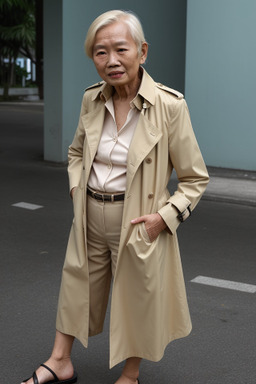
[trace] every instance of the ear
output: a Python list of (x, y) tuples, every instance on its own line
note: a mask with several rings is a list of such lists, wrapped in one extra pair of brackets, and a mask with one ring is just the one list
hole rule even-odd
[(148, 50), (148, 45), (145, 41), (144, 43), (142, 43), (140, 58), (140, 64), (144, 64), (147, 58)]

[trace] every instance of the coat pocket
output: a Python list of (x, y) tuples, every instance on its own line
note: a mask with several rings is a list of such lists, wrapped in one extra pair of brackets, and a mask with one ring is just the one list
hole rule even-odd
[(127, 243), (127, 246), (129, 250), (132, 255), (144, 260), (150, 257), (155, 251), (156, 247), (159, 247), (159, 237), (152, 242), (151, 243), (147, 232), (144, 223), (139, 223), (134, 226), (133, 230), (129, 239)]

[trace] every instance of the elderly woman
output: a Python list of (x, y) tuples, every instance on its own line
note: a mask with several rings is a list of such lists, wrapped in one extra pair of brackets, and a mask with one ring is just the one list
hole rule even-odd
[[(74, 206), (74, 218), (67, 249), (58, 306), (55, 344), (50, 359), (37, 370), (26, 384), (61, 383), (74, 383), (77, 379), (70, 357), (74, 337), (87, 347), (88, 337), (102, 332), (111, 284), (113, 280), (110, 325), (110, 368), (126, 359), (125, 367), (115, 384), (127, 384), (138, 383), (140, 359), (160, 361), (168, 342), (188, 335), (192, 330), (176, 233), (179, 224), (187, 219), (198, 202), (208, 182), (208, 174), (192, 129), (188, 109), (182, 94), (155, 82), (141, 66), (147, 58), (148, 47), (139, 21), (131, 12), (111, 11), (100, 15), (90, 26), (85, 43), (86, 53), (92, 59), (102, 81), (85, 90), (79, 122), (73, 142), (69, 148), (69, 164), (68, 168), (71, 194)], [(170, 195), (167, 185), (174, 167), (179, 180), (176, 193)]]

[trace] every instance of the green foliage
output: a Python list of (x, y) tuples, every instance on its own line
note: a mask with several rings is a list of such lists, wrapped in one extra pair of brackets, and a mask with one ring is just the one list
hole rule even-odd
[(16, 58), (20, 52), (31, 59), (32, 57), (31, 49), (33, 49), (35, 45), (35, 0), (0, 0), (0, 52), (1, 56)]
[[(15, 61), (19, 54), (29, 58), (33, 62), (35, 62), (34, 53), (36, 39), (35, 22), (35, 0), (0, 0), (0, 79), (2, 84), (3, 82), (6, 96), (8, 98), (8, 88), (10, 83), (11, 75)], [(8, 60), (8, 63), (4, 62), (4, 58)]]

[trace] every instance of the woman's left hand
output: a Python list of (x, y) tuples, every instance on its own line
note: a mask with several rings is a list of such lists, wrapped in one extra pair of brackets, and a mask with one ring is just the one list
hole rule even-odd
[(153, 214), (152, 214), (141, 216), (132, 220), (131, 221), (132, 224), (137, 224), (143, 222), (145, 223), (145, 227), (149, 237), (150, 241), (152, 242), (157, 238), (161, 231), (163, 231), (167, 226), (165, 222), (159, 213), (155, 213)]

